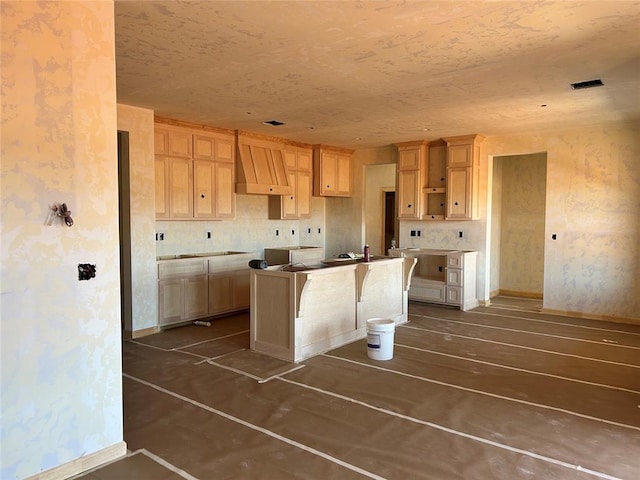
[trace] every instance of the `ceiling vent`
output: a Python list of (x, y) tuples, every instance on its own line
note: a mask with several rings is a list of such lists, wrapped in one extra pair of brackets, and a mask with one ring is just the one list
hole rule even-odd
[(268, 121), (263, 122), (264, 125), (278, 126), (285, 125), (285, 122), (281, 122), (276, 120), (272, 120)]
[(594, 87), (603, 86), (603, 82), (599, 79), (594, 79), (596, 80), (591, 80), (582, 82), (572, 83), (571, 86), (572, 89), (575, 90), (590, 88)]

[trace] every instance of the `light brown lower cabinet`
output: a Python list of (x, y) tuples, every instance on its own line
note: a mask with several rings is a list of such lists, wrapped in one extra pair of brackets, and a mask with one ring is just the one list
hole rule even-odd
[(158, 262), (158, 323), (160, 327), (173, 326), (197, 319), (229, 313), (249, 308), (250, 298), (250, 269), (246, 265), (253, 254), (243, 254), (238, 255), (166, 260)]
[(204, 317), (208, 315), (208, 310), (207, 275), (195, 275), (182, 278), (174, 278), (158, 281), (159, 301), (159, 325), (164, 326)]
[(250, 273), (248, 268), (245, 269), (216, 273), (208, 275), (208, 315), (214, 315), (249, 308), (249, 285)]

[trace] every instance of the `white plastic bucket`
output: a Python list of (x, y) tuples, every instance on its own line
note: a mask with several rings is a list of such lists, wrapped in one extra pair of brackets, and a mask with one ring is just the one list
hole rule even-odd
[(369, 359), (380, 360), (387, 360), (392, 359), (393, 355), (395, 321), (391, 319), (377, 318), (373, 318), (366, 321), (367, 333), (367, 351)]

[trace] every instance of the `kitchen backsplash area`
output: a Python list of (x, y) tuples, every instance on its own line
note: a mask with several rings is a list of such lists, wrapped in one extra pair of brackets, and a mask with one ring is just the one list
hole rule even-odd
[(236, 219), (219, 221), (156, 221), (156, 256), (164, 255), (215, 252), (229, 250), (253, 252), (256, 258), (264, 258), (264, 247), (300, 246), (298, 245), (325, 247), (325, 198), (312, 197), (312, 215), (310, 219), (292, 220), (268, 220), (268, 195), (236, 195)]

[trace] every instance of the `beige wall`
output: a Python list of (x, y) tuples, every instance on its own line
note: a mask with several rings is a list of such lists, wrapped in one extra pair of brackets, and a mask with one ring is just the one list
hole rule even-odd
[[(1, 234), (1, 418), (1, 479), (24, 478), (106, 449), (117, 455), (126, 453), (123, 436), (120, 318), (120, 300), (114, 37), (113, 2), (1, 2), (2, 95)], [(66, 202), (75, 224), (69, 228), (56, 216), (49, 225), (50, 205)], [(89, 281), (77, 281), (79, 263), (96, 264), (97, 276)]]
[(128, 300), (131, 304), (130, 314), (125, 315), (125, 327), (128, 332), (156, 327), (157, 323), (157, 274), (155, 244), (155, 189), (153, 111), (124, 105), (117, 105), (117, 124), (118, 130), (129, 132), (129, 186), (124, 194), (128, 198), (129, 222), (120, 221), (125, 240), (121, 248), (128, 250), (130, 261), (129, 286), (131, 295)]
[[(547, 152), (547, 179), (545, 223), (544, 306), (548, 311), (576, 312), (584, 315), (640, 322), (640, 264), (639, 260), (640, 216), (640, 152), (639, 124), (635, 123), (619, 123), (562, 131), (486, 138), (482, 152), (488, 160), (494, 156)], [(550, 239), (553, 233), (557, 233), (557, 240)]]

